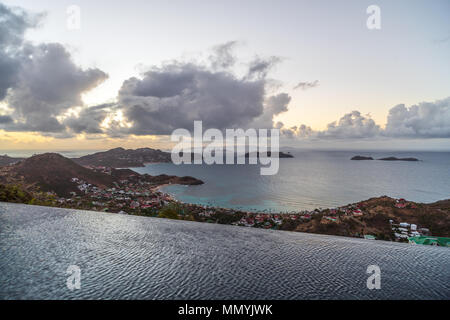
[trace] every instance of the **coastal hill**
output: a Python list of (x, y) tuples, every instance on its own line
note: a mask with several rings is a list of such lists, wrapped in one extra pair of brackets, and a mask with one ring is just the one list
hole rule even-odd
[(157, 176), (153, 176), (148, 174), (140, 174), (130, 169), (117, 169), (111, 168), (110, 175), (113, 177), (114, 181), (128, 180), (135, 183), (144, 182), (149, 183), (155, 186), (158, 186), (170, 184), (191, 185), (201, 185), (205, 183), (200, 180), (193, 177), (187, 176), (181, 177), (163, 174)]
[[(363, 234), (369, 234), (374, 235), (381, 240), (394, 240), (392, 228), (390, 221), (402, 222), (406, 222), (420, 226), (427, 226), (434, 236), (450, 237), (450, 199), (429, 204), (423, 203), (417, 203), (401, 200), (401, 201), (385, 196), (359, 202), (350, 206), (356, 212), (361, 212), (365, 214), (358, 216), (350, 216), (335, 214), (331, 214), (329, 210), (321, 214), (315, 216), (310, 220), (295, 226), (294, 231), (346, 236), (355, 236)], [(326, 217), (330, 214), (336, 218), (330, 220)]]
[(109, 187), (113, 185), (113, 178), (105, 174), (91, 170), (79, 165), (71, 160), (56, 153), (47, 153), (45, 154), (37, 155), (29, 158), (10, 166), (1, 168), (0, 175), (0, 182), (7, 184), (23, 184), (29, 189), (39, 188), (39, 190), (47, 192), (54, 192), (61, 196), (67, 196), (72, 192), (77, 191), (77, 184), (70, 180), (75, 177), (99, 187)]
[(116, 186), (122, 180), (129, 180), (138, 184), (141, 182), (147, 182), (156, 186), (164, 184), (173, 184), (194, 185), (203, 184), (203, 181), (190, 177), (182, 177), (162, 175), (161, 176), (141, 175), (129, 169), (108, 169), (104, 172), (90, 169), (82, 166), (67, 158), (59, 154), (53, 153), (48, 153), (37, 155), (9, 166), (0, 167), (0, 184), (7, 185), (18, 185), (31, 192), (37, 191), (52, 192), (56, 193), (59, 197), (67, 197), (73, 192), (80, 193), (79, 182), (72, 180), (75, 178), (95, 186), (102, 189)]
[(108, 151), (95, 153), (78, 158), (73, 158), (72, 160), (81, 165), (86, 166), (100, 166), (118, 168), (141, 167), (148, 163), (171, 162), (171, 154), (160, 150), (148, 148), (141, 148), (136, 150), (120, 148), (116, 148)]

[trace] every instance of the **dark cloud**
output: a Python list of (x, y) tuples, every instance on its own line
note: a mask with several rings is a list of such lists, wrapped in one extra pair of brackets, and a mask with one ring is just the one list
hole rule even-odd
[(153, 134), (170, 134), (174, 129), (181, 128), (192, 129), (194, 120), (202, 120), (205, 127), (221, 129), (246, 126), (251, 120), (263, 114), (265, 91), (265, 84), (264, 80), (249, 81), (236, 78), (233, 74), (226, 72), (215, 72), (198, 65), (178, 63), (152, 70), (146, 73), (142, 79), (133, 78), (124, 82), (119, 94), (119, 104), (126, 118), (134, 124), (129, 132), (140, 135)]
[(13, 121), (13, 120), (10, 116), (6, 115), (7, 116), (0, 115), (0, 124), (5, 124), (12, 123)]
[(113, 108), (114, 110), (115, 104), (104, 104), (96, 106), (90, 107), (82, 109), (78, 115), (69, 117), (64, 120), (64, 125), (72, 132), (77, 134), (81, 133), (94, 134), (99, 134), (103, 133), (103, 129), (101, 127), (102, 123), (112, 111)]
[(236, 58), (233, 53), (233, 48), (237, 45), (237, 41), (232, 41), (213, 47), (213, 54), (211, 54), (209, 58), (211, 62), (211, 65), (214, 70), (221, 69), (228, 69), (233, 66), (236, 62)]
[(26, 30), (36, 26), (41, 16), (32, 16), (20, 9), (10, 8), (0, 4), (0, 100), (4, 100), (13, 111), (10, 116), (15, 120), (2, 125), (3, 129), (15, 131), (62, 132), (66, 127), (57, 119), (72, 107), (83, 105), (81, 98), (82, 93), (90, 90), (106, 79), (107, 75), (99, 69), (93, 69), (83, 70), (73, 63), (70, 55), (62, 45), (55, 43), (35, 45), (26, 42), (23, 37)]
[(22, 44), (25, 31), (30, 28), (36, 27), (43, 15), (44, 14), (38, 14), (32, 15), (27, 12), (21, 8), (17, 7), (8, 7), (1, 3), (0, 4), (0, 45), (2, 49), (11, 46), (12, 48), (20, 46)]
[(25, 32), (28, 28), (34, 27), (38, 23), (39, 16), (31, 16), (24, 11), (18, 8), (13, 9), (5, 6), (4, 4), (0, 3), (0, 101), (4, 99), (9, 88), (13, 87), (17, 80), (17, 76), (20, 66), (21, 47), (24, 41), (23, 37)]
[(174, 61), (170, 64), (152, 68), (140, 78), (131, 78), (125, 81), (119, 93), (118, 104), (128, 122), (133, 124), (130, 128), (116, 127), (122, 134), (148, 135), (153, 134), (169, 134), (174, 130), (181, 127), (192, 131), (194, 120), (202, 120), (205, 128), (216, 128), (220, 129), (258, 127), (272, 128), (274, 116), (286, 111), (291, 98), (286, 93), (267, 97), (266, 93), (270, 83), (266, 78), (270, 70), (280, 59), (276, 57), (265, 59), (257, 58), (250, 63), (248, 74), (242, 78), (237, 77), (229, 68), (235, 64), (236, 59), (232, 52), (237, 42), (233, 41), (214, 47), (209, 59), (210, 65), (197, 63), (186, 63), (182, 61)]
[(27, 45), (23, 50), (26, 56), (21, 62), (21, 67), (17, 77), (18, 81), (6, 98), (9, 107), (13, 109), (13, 116), (17, 119), (16, 126), (8, 129), (13, 130), (21, 130), (48, 132), (61, 132), (66, 128), (56, 118), (72, 107), (84, 105), (81, 99), (81, 94), (95, 87), (107, 78), (106, 74), (98, 69), (82, 70), (73, 63), (69, 54), (62, 45), (53, 43), (36, 46)]
[(265, 59), (263, 59), (259, 57), (257, 57), (250, 63), (248, 72), (247, 77), (249, 79), (265, 79), (270, 70), (276, 65), (282, 61), (283, 60), (279, 57), (273, 56), (272, 57)]
[(18, 61), (14, 59), (0, 53), (0, 101), (4, 99), (7, 93), (7, 90), (12, 87), (16, 83), (17, 79), (17, 73), (19, 69), (19, 65)]
[(280, 114), (288, 111), (288, 106), (292, 98), (286, 93), (280, 93), (280, 94), (268, 97), (265, 102), (264, 107), (263, 113), (258, 117), (253, 120), (248, 126), (254, 128), (271, 128), (275, 127), (273, 120), (274, 117)]
[(231, 128), (263, 127), (272, 128), (274, 116), (286, 111), (291, 98), (286, 93), (268, 97), (266, 95), (268, 83), (266, 77), (271, 66), (279, 60), (272, 58), (264, 60), (259, 58), (250, 65), (250, 74), (241, 79), (228, 70), (223, 70), (235, 64), (235, 59), (232, 53), (232, 49), (237, 42), (229, 42), (223, 45), (215, 47), (209, 59), (212, 63), (210, 67), (206, 65), (175, 61), (168, 65), (153, 68), (144, 74), (141, 79), (133, 78), (125, 81), (119, 93), (118, 104), (128, 122), (132, 123), (132, 127), (119, 129), (122, 133), (130, 133), (138, 135), (161, 134), (169, 134), (174, 130), (178, 128), (192, 129), (195, 120), (202, 120), (205, 128), (216, 128), (220, 129)]
[(319, 81), (317, 80), (313, 81), (315, 82), (301, 82), (299, 83), (293, 88), (294, 90), (299, 89), (305, 90), (316, 87), (319, 85)]
[[(248, 75), (241, 79), (229, 70), (237, 61), (232, 51), (237, 42), (233, 41), (214, 47), (209, 58), (209, 64), (189, 63), (175, 61), (170, 64), (152, 68), (140, 78), (131, 78), (125, 81), (119, 91), (117, 105), (112, 106), (85, 107), (75, 115), (65, 116), (66, 112), (74, 107), (84, 107), (80, 96), (106, 79), (107, 75), (99, 69), (83, 70), (74, 64), (69, 54), (61, 44), (47, 44), (33, 45), (24, 42), (23, 35), (26, 30), (34, 26), (23, 11), (19, 15), (3, 6), (2, 17), (6, 15), (8, 21), (15, 21), (12, 28), (1, 25), (9, 31), (7, 35), (2, 34), (2, 43), (6, 43), (16, 51), (15, 60), (8, 56), (1, 55), (0, 64), (3, 71), (0, 77), (1, 92), (8, 106), (12, 111), (10, 117), (13, 121), (4, 121), (1, 128), (12, 131), (36, 131), (48, 135), (64, 137), (80, 133), (96, 135), (104, 133), (112, 137), (122, 137), (127, 135), (170, 134), (174, 129), (181, 128), (191, 129), (195, 120), (202, 120), (205, 127), (222, 129), (247, 126), (252, 123), (271, 128), (273, 116), (286, 111), (290, 98), (286, 94), (266, 98), (266, 77), (271, 67), (278, 62), (279, 58), (262, 59), (258, 57), (250, 64)], [(114, 117), (114, 112), (121, 112), (128, 126)], [(108, 117), (109, 128), (102, 128), (101, 124)]]

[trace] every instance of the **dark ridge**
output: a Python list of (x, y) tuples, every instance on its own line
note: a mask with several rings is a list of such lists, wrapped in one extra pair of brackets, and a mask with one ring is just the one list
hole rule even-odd
[(359, 156), (354, 156), (354, 157), (350, 159), (352, 160), (375, 160), (371, 157), (361, 156), (357, 155)]
[(386, 158), (382, 158), (377, 160), (386, 161), (419, 161), (419, 159), (414, 158), (410, 157), (412, 158), (400, 158), (392, 157), (388, 157)]
[(85, 166), (100, 166), (118, 168), (142, 167), (147, 163), (171, 162), (171, 154), (160, 150), (148, 148), (142, 148), (134, 150), (130, 149), (127, 150), (123, 148), (116, 148), (108, 151), (95, 153), (95, 154), (88, 155), (78, 158), (72, 159), (79, 164)]
[(60, 196), (68, 196), (72, 192), (78, 192), (77, 184), (70, 180), (76, 177), (99, 187), (111, 187), (113, 184), (113, 178), (109, 175), (91, 170), (82, 166), (67, 158), (55, 153), (47, 153), (45, 154), (37, 155), (5, 168), (6, 175), (2, 178), (14, 181), (20, 181), (27, 185), (33, 185), (46, 192), (54, 192)]
[(129, 169), (110, 169), (106, 171), (99, 170), (95, 170), (79, 165), (72, 160), (56, 153), (47, 153), (45, 154), (37, 155), (12, 165), (1, 167), (0, 174), (0, 184), (9, 185), (20, 185), (26, 190), (35, 191), (52, 192), (61, 197), (68, 197), (74, 192), (78, 194), (81, 192), (76, 181), (71, 180), (75, 178), (102, 189), (113, 187), (122, 180), (126, 180), (138, 184), (142, 181), (149, 182), (153, 185), (171, 184), (194, 185), (200, 185), (204, 182), (192, 177), (183, 177), (163, 175), (158, 176), (142, 175)]
[[(278, 153), (278, 158), (294, 158), (294, 156), (288, 152), (289, 153), (279, 152)], [(246, 153), (245, 156), (246, 158), (250, 158), (251, 154), (252, 156), (256, 155), (259, 159), (259, 152), (256, 152), (256, 153), (249, 154), (251, 153)], [(270, 152), (267, 152), (267, 156), (270, 157), (272, 156), (272, 152), (268, 151)]]

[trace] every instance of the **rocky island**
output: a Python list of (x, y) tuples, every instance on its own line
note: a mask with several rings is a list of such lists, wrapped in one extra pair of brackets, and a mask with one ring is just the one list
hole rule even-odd
[[(289, 153), (290, 152), (286, 153), (282, 152), (278, 152), (278, 158), (294, 158), (294, 156)], [(255, 156), (259, 158), (259, 152), (255, 152), (257, 153), (246, 153), (245, 156), (246, 158), (250, 158), (250, 156)], [(267, 154), (268, 157), (270, 157), (272, 156), (272, 152), (268, 151)]]
[[(381, 158), (376, 160), (383, 161), (420, 161), (419, 159), (413, 158), (412, 157), (406, 158), (387, 157), (385, 158)], [(359, 155), (351, 158), (351, 160), (374, 160), (374, 158), (373, 157), (363, 156), (359, 156)]]
[(412, 158), (400, 158), (392, 157), (388, 157), (386, 158), (382, 158), (377, 160), (386, 161), (419, 161), (419, 159), (414, 158), (410, 157)]
[(371, 157), (361, 156), (356, 156), (352, 158), (350, 159), (352, 160), (375, 160)]

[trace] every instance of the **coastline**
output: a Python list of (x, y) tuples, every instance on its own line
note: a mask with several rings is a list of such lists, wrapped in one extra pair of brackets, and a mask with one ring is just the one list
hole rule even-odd
[[(379, 234), (375, 237), (364, 232), (360, 234), (344, 234), (330, 230), (313, 230), (306, 228), (297, 228), (293, 229), (280, 227), (286, 223), (285, 218), (288, 223), (300, 222), (300, 225), (310, 222), (319, 222), (329, 226), (336, 225), (335, 219), (351, 219), (365, 217), (373, 213), (363, 203), (376, 202), (394, 201), (396, 208), (406, 208), (406, 206), (398, 206), (398, 204), (407, 204), (414, 209), (419, 208), (414, 205), (422, 206), (420, 204), (403, 202), (387, 197), (379, 197), (366, 200), (356, 204), (351, 204), (338, 209), (342, 212), (331, 212), (335, 209), (325, 209), (319, 212), (309, 213), (317, 216), (308, 217), (304, 222), (300, 214), (286, 214), (258, 213), (232, 210), (225, 208), (201, 206), (183, 203), (170, 198), (168, 207), (174, 204), (180, 208), (196, 208), (201, 210), (196, 219), (184, 213), (176, 217), (164, 216), (160, 214), (152, 215), (144, 214), (136, 212), (115, 212), (100, 210), (72, 207), (74, 206), (63, 206), (44, 204), (33, 204), (17, 202), (11, 202), (0, 199), (0, 203), (24, 204), (39, 207), (79, 210), (112, 214), (123, 214), (133, 216), (138, 216), (159, 218), (171, 220), (181, 220), (200, 223), (209, 223), (243, 227), (249, 227), (277, 231), (281, 231), (339, 237), (350, 238), (357, 238), (367, 240), (376, 240), (414, 244), (422, 244), (420, 238), (433, 239), (440, 242), (439, 246), (450, 247), (450, 235), (431, 235), (428, 228), (418, 228), (412, 223), (389, 221), (389, 224), (392, 228), (393, 238), (386, 237), (386, 235)], [(212, 220), (216, 214), (221, 214), (222, 216), (239, 215), (241, 219), (232, 223), (224, 221)], [(420, 230), (426, 234), (404, 236), (398, 232), (406, 226), (410, 232), (417, 232), (414, 230)], [(447, 209), (447, 215), (450, 215), (450, 199), (432, 204), (436, 205), (441, 202), (446, 202), (445, 206)], [(268, 227), (267, 224), (270, 219), (275, 219), (279, 224), (275, 227)], [(248, 223), (257, 219), (252, 225)], [(304, 211), (303, 217), (307, 216)], [(204, 219), (197, 219), (202, 216)]]
[(448, 185), (443, 175), (439, 173), (441, 169), (449, 168), (448, 153), (413, 152), (375, 151), (369, 154), (377, 159), (392, 155), (402, 158), (412, 156), (422, 160), (418, 162), (391, 162), (387, 161), (369, 162), (350, 161), (351, 156), (358, 153), (354, 151), (316, 151), (312, 152), (298, 152), (295, 158), (282, 163), (278, 174), (273, 177), (260, 177), (252, 166), (197, 166), (174, 166), (168, 163), (136, 169), (141, 174), (147, 173), (152, 175), (165, 174), (179, 175), (183, 174), (201, 178), (209, 186), (189, 189), (173, 187), (165, 189), (181, 201), (202, 205), (216, 205), (236, 210), (262, 211), (277, 212), (294, 212), (300, 210), (313, 210), (317, 208), (332, 208), (376, 196), (388, 195), (394, 198), (403, 198), (422, 203), (431, 203), (448, 198)]
[[(86, 185), (84, 181), (77, 180), (78, 186), (83, 188), (83, 194), (74, 195), (69, 198), (62, 198), (48, 193), (30, 194), (16, 186), (0, 186), (0, 201), (27, 204), (64, 208), (163, 218), (267, 229), (310, 233), (401, 242), (409, 242), (413, 237), (433, 236), (443, 237), (445, 244), (448, 238), (450, 247), (450, 199), (428, 204), (411, 202), (404, 199), (395, 199), (385, 196), (370, 199), (334, 208), (305, 210), (289, 213), (256, 212), (204, 205), (191, 204), (179, 201), (171, 195), (160, 191), (163, 187), (171, 185), (166, 183), (152, 186), (136, 184), (124, 184), (125, 189), (99, 189), (94, 186)], [(15, 198), (8, 198), (11, 193), (17, 194)]]
[[(413, 236), (435, 236), (450, 237), (450, 200), (433, 203), (423, 203), (385, 196), (341, 205), (326, 205), (335, 199), (332, 194), (321, 193), (323, 197), (322, 208), (317, 205), (314, 209), (276, 210), (267, 209), (273, 204), (269, 197), (255, 199), (260, 208), (232, 207), (217, 204), (213, 197), (206, 203), (200, 198), (201, 203), (195, 203), (195, 197), (178, 198), (176, 189), (174, 195), (162, 189), (172, 185), (196, 185), (203, 182), (191, 176), (180, 177), (163, 174), (158, 176), (150, 170), (146, 173), (135, 167), (129, 167), (126, 171), (103, 166), (89, 168), (83, 167), (57, 154), (46, 154), (33, 157), (15, 166), (5, 167), (5, 186), (0, 186), (0, 201), (30, 204), (39, 204), (44, 206), (97, 211), (221, 224), (277, 230), (301, 232), (383, 240), (406, 242)], [(54, 189), (43, 192), (34, 188), (30, 180), (27, 186), (19, 181), (23, 170), (38, 183), (52, 181)], [(251, 174), (238, 183), (230, 184), (233, 195), (246, 194), (245, 187), (254, 187)], [(246, 172), (238, 171), (233, 173), (222, 171), (211, 176), (220, 183), (236, 176), (241, 176)], [(59, 180), (50, 180), (55, 167), (59, 169)], [(70, 193), (58, 188), (62, 176), (66, 183), (62, 187), (70, 188)], [(32, 173), (40, 168), (51, 168), (51, 171), (41, 170), (36, 178)], [(175, 173), (185, 172), (195, 176), (198, 171), (187, 171), (182, 168)], [(228, 197), (224, 197), (223, 204), (233, 203)], [(302, 203), (300, 197), (296, 203)], [(148, 165), (158, 163), (151, 161)], [(200, 188), (197, 193), (204, 189)]]

